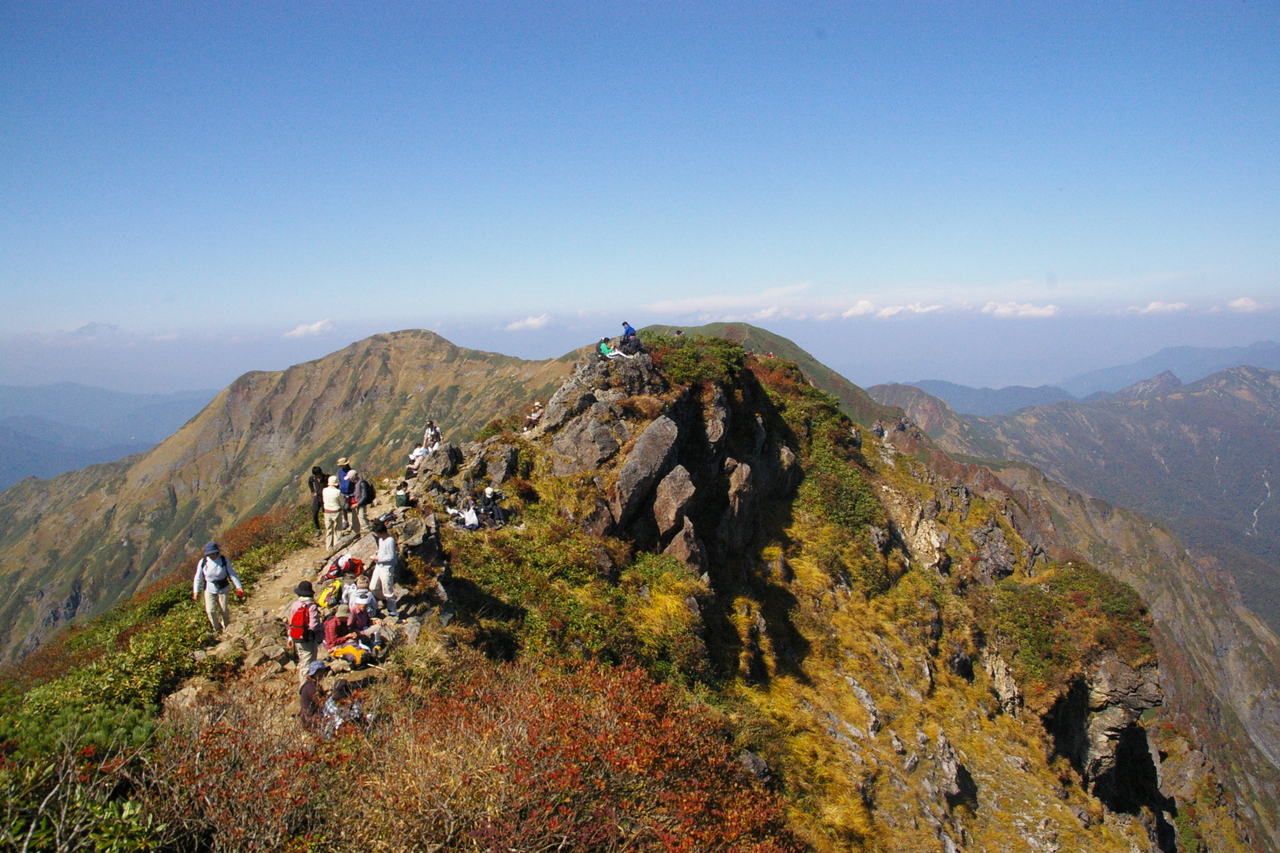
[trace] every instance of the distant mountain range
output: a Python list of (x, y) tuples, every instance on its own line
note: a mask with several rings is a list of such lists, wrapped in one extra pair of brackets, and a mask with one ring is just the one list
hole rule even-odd
[(192, 391), (169, 394), (133, 394), (69, 383), (36, 386), (0, 386), (0, 457), (7, 461), (0, 471), (0, 491), (29, 476), (45, 479), (94, 464), (108, 462), (148, 450), (181, 427), (213, 398), (215, 391)]
[(918, 388), (943, 401), (958, 413), (987, 417), (1013, 413), (1029, 406), (1043, 406), (1067, 400), (1093, 401), (1167, 373), (1161, 384), (1168, 385), (1170, 378), (1182, 383), (1192, 383), (1223, 370), (1244, 366), (1280, 371), (1280, 342), (1262, 341), (1246, 347), (1213, 348), (1184, 346), (1166, 348), (1137, 362), (1085, 373), (1057, 385), (1027, 386), (1009, 386), (1001, 388), (976, 388), (942, 380), (924, 380), (902, 383)]

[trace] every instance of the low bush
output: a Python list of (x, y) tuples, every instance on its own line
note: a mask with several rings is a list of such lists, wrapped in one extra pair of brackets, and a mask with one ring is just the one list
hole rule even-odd
[(645, 332), (640, 336), (655, 365), (671, 382), (681, 385), (691, 385), (697, 383), (730, 383), (742, 368), (745, 360), (745, 352), (741, 345), (723, 338), (698, 336), (677, 338)]

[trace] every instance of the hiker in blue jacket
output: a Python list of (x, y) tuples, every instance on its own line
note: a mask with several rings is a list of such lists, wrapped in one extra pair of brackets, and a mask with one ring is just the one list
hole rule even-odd
[(229, 594), (233, 583), (237, 596), (243, 598), (243, 587), (229, 559), (220, 554), (219, 547), (216, 542), (210, 542), (205, 545), (202, 558), (197, 564), (193, 581), (193, 601), (198, 600), (202, 587), (205, 595), (205, 607), (206, 613), (215, 634), (220, 634), (229, 622)]
[(629, 338), (634, 338), (637, 334), (636, 330), (626, 321), (622, 321), (623, 332), (622, 337), (624, 341)]

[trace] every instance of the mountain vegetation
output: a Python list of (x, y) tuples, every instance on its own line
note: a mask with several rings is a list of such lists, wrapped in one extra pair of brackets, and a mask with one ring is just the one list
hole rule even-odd
[[(1153, 540), (1136, 517), (1112, 511), (1110, 529), (1088, 528), (1103, 510), (1022, 466), (1005, 473), (950, 458), (908, 423), (877, 430), (858, 422), (777, 346), (645, 332), (648, 356), (523, 364), (521, 393), (560, 370), (538, 427), (516, 431), (511, 374), (477, 369), (485, 354), (462, 355), (489, 410), (451, 409), (453, 443), (414, 484), (419, 503), (398, 525), (408, 556), (397, 652), (366, 689), (376, 722), (365, 732), (328, 740), (300, 736), (287, 710), (295, 678), (270, 649), (283, 630), (276, 591), (316, 565), (298, 514), (247, 518), (228, 535), (255, 591), (223, 642), (205, 646), (193, 607), (179, 607), (189, 568), (46, 645), (7, 677), (0, 717), (6, 843), (73, 849), (802, 850), (1264, 850), (1266, 825), (1234, 794), (1200, 740), (1199, 718), (1164, 711), (1162, 621), (1123, 578), (1104, 572), (1082, 546), (1100, 540), (1133, 561), (1150, 542), (1177, 554), (1171, 537)], [(267, 442), (286, 452), (280, 388), (326, 389), (335, 367), (326, 358), (285, 376), (248, 376), (229, 409), (236, 414), (210, 450)], [(422, 534), (450, 498), (489, 484), (503, 488), (517, 521), (496, 531), (442, 527), (437, 549)], [(425, 358), (417, 332), (357, 344), (347, 376), (366, 378), (367, 363), (434, 369), (448, 351), (434, 339)], [(365, 456), (390, 442), (396, 449), (364, 471), (397, 475), (406, 424), (388, 390), (410, 382), (392, 374), (356, 389), (380, 394), (389, 432), (368, 437)], [(890, 410), (850, 394), (876, 420)], [(441, 583), (450, 593), (447, 607), (430, 598)]]

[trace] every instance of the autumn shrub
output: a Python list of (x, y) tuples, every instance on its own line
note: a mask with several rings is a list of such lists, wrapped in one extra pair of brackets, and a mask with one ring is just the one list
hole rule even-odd
[(518, 412), (494, 417), (475, 434), (473, 440), (480, 442), (497, 435), (519, 432), (523, 424), (523, 416)]
[(643, 332), (641, 338), (655, 365), (671, 382), (681, 385), (689, 385), (702, 382), (709, 383), (730, 383), (743, 367), (745, 352), (741, 345), (725, 338), (698, 336), (678, 338)]
[(656, 682), (640, 670), (586, 664), (554, 665), (529, 662), (501, 666), (464, 658), (447, 678), (405, 704), (378, 755), (395, 756), (364, 782), (376, 820), (361, 818), (346, 821), (340, 832), (358, 846), (376, 850), (437, 849), (444, 851), (779, 851), (795, 849), (778, 798), (747, 776), (736, 763), (726, 732), (711, 712), (686, 702), (677, 688)]

